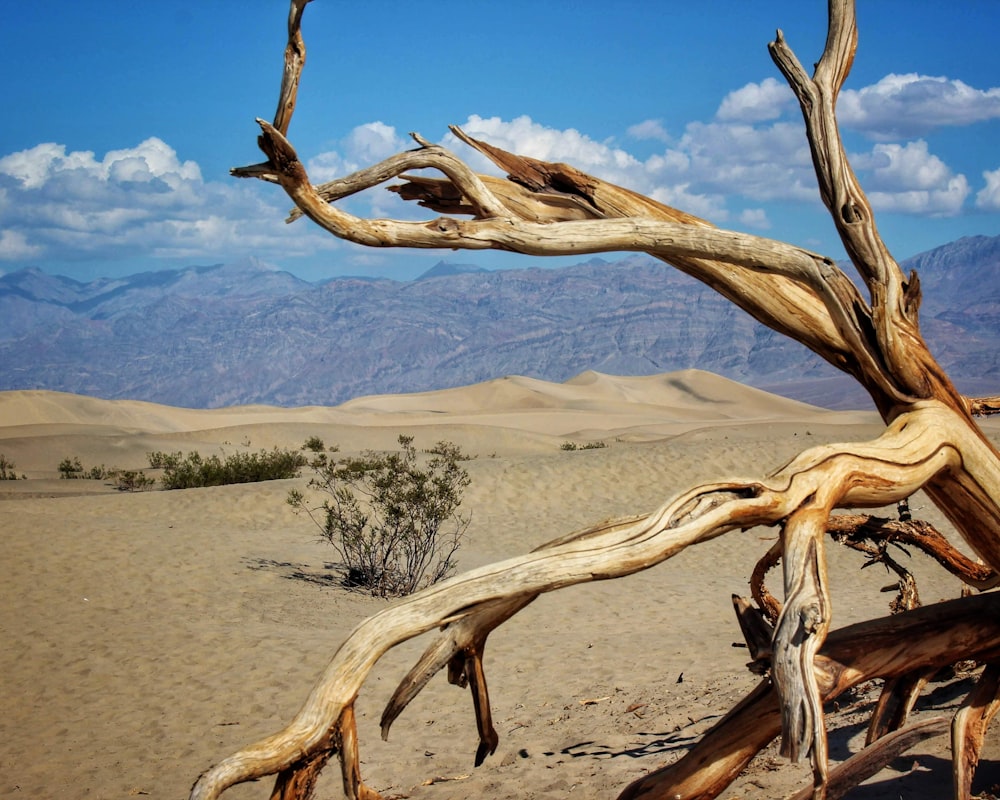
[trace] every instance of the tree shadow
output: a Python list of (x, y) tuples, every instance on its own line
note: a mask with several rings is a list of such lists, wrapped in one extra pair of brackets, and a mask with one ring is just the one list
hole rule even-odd
[[(950, 797), (952, 793), (952, 764), (947, 755), (942, 756), (918, 745), (886, 765), (880, 773), (845, 795), (853, 800), (896, 800), (900, 798)], [(634, 732), (627, 735), (640, 742), (623, 745), (612, 745), (593, 740), (584, 740), (555, 751), (544, 752), (546, 756), (567, 756), (573, 758), (611, 759), (620, 758), (642, 759), (647, 757), (680, 759), (696, 745), (721, 715), (710, 715), (670, 732)], [(828, 710), (828, 742), (831, 767), (854, 755), (869, 726), (870, 718), (880, 687), (869, 685), (846, 695), (849, 705)], [(954, 713), (974, 685), (977, 675), (960, 672), (956, 674), (942, 674), (918, 700), (914, 712), (934, 715)], [(981, 800), (1000, 800), (1000, 762), (984, 759), (978, 766), (973, 784), (973, 796)], [(755, 757), (765, 756), (766, 748)]]
[(346, 588), (345, 580), (342, 565), (331, 562), (324, 562), (322, 569), (312, 568), (309, 564), (260, 558), (250, 558), (246, 557), (242, 559), (249, 569), (255, 571), (271, 571), (288, 580), (295, 580), (330, 588)]
[[(560, 750), (558, 754), (576, 758), (610, 759), (624, 757), (636, 759), (652, 756), (662, 756), (677, 753), (678, 757), (689, 750), (696, 744), (713, 721), (720, 719), (722, 715), (709, 715), (671, 732), (647, 732), (641, 731), (630, 733), (629, 737), (639, 738), (641, 742), (622, 747), (616, 747), (590, 740), (566, 746)], [(544, 755), (551, 756), (557, 755), (556, 751), (546, 751)]]

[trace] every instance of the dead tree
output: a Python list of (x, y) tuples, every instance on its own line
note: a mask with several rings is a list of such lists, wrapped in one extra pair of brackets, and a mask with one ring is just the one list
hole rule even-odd
[[(623, 798), (715, 798), (758, 750), (780, 732), (784, 755), (812, 760), (815, 797), (835, 796), (939, 724), (879, 737), (862, 756), (829, 773), (822, 702), (862, 679), (911, 675), (969, 658), (992, 664), (1000, 658), (1000, 601), (994, 593), (964, 598), (831, 632), (824, 538), (833, 509), (885, 506), (923, 489), (989, 569), (1000, 570), (1000, 455), (976, 425), (972, 414), (996, 409), (998, 399), (974, 400), (961, 396), (929, 351), (919, 330), (920, 285), (916, 274), (904, 275), (879, 236), (870, 205), (847, 160), (834, 114), (837, 96), (852, 64), (857, 38), (853, 0), (830, 0), (828, 39), (810, 77), (780, 33), (768, 49), (799, 100), (821, 194), (868, 296), (864, 296), (831, 259), (781, 242), (728, 231), (572, 168), (508, 153), (452, 130), (508, 173), (507, 180), (476, 174), (450, 151), (413, 135), (418, 147), (331, 183), (314, 187), (287, 136), (305, 55), (300, 22), (308, 0), (291, 0), (282, 90), (274, 123), (258, 120), (266, 162), (232, 171), (279, 184), (295, 203), (294, 217), (304, 215), (337, 237), (374, 247), (497, 249), (539, 256), (624, 251), (646, 252), (705, 282), (765, 325), (800, 342), (864, 385), (887, 425), (876, 440), (810, 448), (766, 478), (725, 480), (684, 490), (653, 513), (594, 526), (549, 543), (526, 555), (478, 569), (428, 588), (362, 623), (342, 645), (300, 711), (285, 729), (228, 757), (202, 775), (191, 791), (192, 800), (214, 798), (236, 783), (276, 774), (275, 798), (306, 798), (329, 757), (338, 755), (348, 797), (378, 797), (361, 779), (353, 704), (370, 669), (389, 648), (434, 629), (434, 640), (400, 684), (382, 716), (383, 733), (432, 675), (446, 667), (450, 681), (471, 687), (479, 739), (477, 763), (497, 748), (482, 657), (488, 635), (540, 594), (583, 582), (617, 578), (650, 568), (692, 545), (734, 530), (778, 525), (785, 600), (774, 623), (740, 612), (764, 681), (681, 761), (643, 778), (624, 790)], [(966, 799), (986, 725), (997, 709), (997, 667), (989, 667), (952, 726), (956, 796)], [(396, 178), (405, 181), (391, 189), (443, 215), (419, 222), (356, 218), (335, 205), (338, 199)], [(408, 171), (430, 168), (442, 177), (410, 176)], [(993, 573), (986, 568), (979, 585), (993, 585)], [(943, 561), (955, 561), (949, 545), (943, 545)]]

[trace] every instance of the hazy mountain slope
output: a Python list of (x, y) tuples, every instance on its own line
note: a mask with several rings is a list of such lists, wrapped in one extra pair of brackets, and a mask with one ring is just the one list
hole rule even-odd
[[(803, 399), (835, 406), (863, 402), (862, 394), (845, 395), (837, 373), (804, 348), (769, 331), (698, 282), (644, 255), (609, 262), (599, 259), (566, 268), (483, 271), (472, 265), (440, 265), (412, 282), (343, 278), (313, 285), (257, 262), (149, 273), (85, 284), (29, 269), (0, 277), (0, 389), (52, 389), (109, 398), (132, 398), (193, 408), (260, 402), (284, 405), (334, 404), (362, 395), (430, 390), (475, 383), (514, 373), (559, 382), (590, 369), (609, 374), (646, 375), (696, 367)], [(971, 237), (919, 256), (903, 266), (918, 269), (924, 289), (923, 327), (932, 346), (952, 375), (970, 391), (996, 390), (1000, 377), (995, 351), (1000, 332), (1000, 238)]]

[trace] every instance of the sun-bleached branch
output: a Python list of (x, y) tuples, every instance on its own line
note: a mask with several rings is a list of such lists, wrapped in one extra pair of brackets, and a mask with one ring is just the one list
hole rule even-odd
[[(829, 0), (828, 35), (824, 50), (810, 78), (780, 31), (769, 51), (799, 100), (821, 195), (852, 261), (867, 288), (867, 300), (830, 258), (775, 240), (719, 229), (706, 221), (562, 164), (544, 162), (501, 150), (454, 127), (453, 134), (507, 172), (506, 180), (476, 173), (451, 151), (412, 134), (418, 147), (321, 186), (313, 186), (289, 134), (305, 52), (300, 25), (307, 0), (291, 0), (282, 87), (274, 123), (258, 120), (265, 163), (234, 169), (233, 174), (279, 184), (296, 206), (290, 220), (305, 217), (335, 236), (370, 247), (493, 249), (540, 256), (589, 254), (616, 251), (645, 252), (697, 278), (774, 330), (800, 342), (865, 386), (887, 425), (875, 441), (812, 447), (766, 478), (717, 481), (683, 491), (653, 513), (605, 523), (562, 537), (534, 551), (436, 584), (363, 622), (343, 643), (297, 715), (284, 729), (218, 763), (195, 783), (191, 800), (209, 800), (236, 783), (277, 774), (275, 798), (305, 800), (328, 758), (339, 755), (346, 795), (369, 800), (378, 795), (363, 783), (353, 704), (370, 670), (387, 650), (436, 629), (432, 642), (395, 691), (382, 717), (382, 735), (433, 675), (447, 667), (450, 681), (470, 687), (476, 721), (478, 763), (497, 747), (482, 656), (489, 634), (543, 593), (590, 581), (619, 578), (653, 567), (698, 542), (758, 525), (779, 526), (782, 536), (767, 558), (783, 565), (784, 603), (770, 603), (762, 592), (762, 566), (755, 572), (756, 598), (767, 609), (739, 612), (756, 665), (771, 678), (720, 722), (686, 758), (633, 784), (622, 797), (714, 797), (780, 729), (784, 754), (812, 760), (815, 797), (858, 780), (867, 769), (923, 733), (889, 733), (906, 715), (878, 712), (873, 748), (851, 768), (829, 771), (822, 701), (867, 676), (918, 675), (920, 669), (969, 657), (1000, 658), (1000, 631), (994, 630), (995, 598), (908, 611), (905, 642), (885, 634), (893, 625), (880, 619), (834, 633), (824, 547), (833, 509), (884, 506), (923, 488), (985, 564), (981, 585), (992, 583), (1000, 566), (1000, 455), (972, 418), (1000, 408), (995, 397), (972, 401), (959, 394), (928, 348), (919, 330), (920, 285), (916, 275), (904, 276), (878, 233), (869, 201), (853, 173), (836, 125), (836, 101), (858, 47), (854, 0)], [(955, 730), (966, 755), (955, 771), (957, 797), (964, 800), (985, 727), (996, 708), (995, 672), (989, 673)], [(395, 179), (403, 181), (388, 188), (440, 215), (424, 222), (361, 218), (345, 211), (336, 201)], [(936, 545), (942, 563), (953, 561), (954, 548)], [(977, 621), (981, 603), (993, 616)]]

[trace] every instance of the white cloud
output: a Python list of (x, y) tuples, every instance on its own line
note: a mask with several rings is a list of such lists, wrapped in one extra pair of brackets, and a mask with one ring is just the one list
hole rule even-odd
[(869, 192), (868, 196), (873, 208), (877, 212), (890, 212), (928, 216), (954, 216), (960, 211), (969, 192), (968, 183), (964, 176), (959, 175), (950, 180), (946, 185), (934, 190), (913, 190), (888, 193), (876, 191)]
[(317, 184), (343, 177), (360, 169), (371, 165), (407, 148), (407, 142), (398, 135), (394, 127), (376, 121), (355, 127), (340, 143), (342, 149), (322, 152), (307, 160), (306, 169), (311, 181)]
[(843, 90), (838, 101), (838, 118), (844, 126), (858, 130), (878, 139), (911, 138), (941, 127), (966, 125), (982, 121), (1000, 118), (1000, 88), (976, 89), (959, 80), (910, 73), (901, 75), (889, 74), (876, 83), (858, 90)]
[(857, 169), (865, 172), (862, 181), (874, 209), (878, 211), (891, 211), (910, 214), (922, 214), (936, 216), (952, 216), (960, 211), (970, 191), (965, 175), (956, 174), (939, 158), (931, 153), (925, 140), (918, 140), (904, 144), (876, 144), (869, 154), (854, 157), (853, 161)]
[(1000, 169), (992, 171), (984, 171), (983, 176), (986, 183), (985, 187), (977, 193), (976, 200), (976, 206), (981, 209), (993, 211), (1000, 210)]
[(11, 230), (0, 230), (0, 261), (14, 261), (33, 257), (39, 254), (40, 248), (34, 245), (29, 244), (26, 237), (22, 232)]
[(691, 163), (689, 173), (705, 188), (725, 195), (736, 194), (758, 201), (779, 199), (816, 200), (817, 194), (808, 147), (801, 125), (782, 122), (763, 127), (746, 124), (713, 123), (690, 123), (678, 146), (685, 152)]
[(99, 162), (92, 151), (76, 151), (68, 153), (64, 144), (44, 143), (30, 149), (0, 157), (0, 173), (18, 179), (24, 189), (38, 189), (61, 176), (76, 174), (111, 183), (143, 182), (149, 183), (158, 178), (171, 188), (175, 188), (187, 181), (201, 181), (198, 165), (191, 161), (179, 162), (175, 151), (160, 139), (152, 136), (134, 148), (110, 151)]
[(395, 128), (378, 121), (357, 126), (347, 138), (347, 152), (352, 159), (377, 162), (386, 158), (403, 149), (404, 144), (396, 133)]
[(771, 228), (771, 223), (765, 210), (760, 208), (746, 209), (742, 211), (738, 217), (739, 221), (743, 226), (760, 230), (766, 230)]
[(670, 136), (662, 124), (662, 120), (654, 119), (650, 119), (631, 126), (626, 130), (626, 134), (630, 137), (639, 140), (656, 140), (666, 142), (670, 141)]
[[(606, 175), (611, 173), (623, 175), (639, 163), (635, 158), (625, 151), (594, 140), (572, 128), (563, 130), (549, 128), (535, 122), (525, 115), (506, 122), (497, 117), (483, 118), (473, 114), (462, 127), (464, 131), (475, 138), (480, 138), (506, 150), (545, 161), (566, 161), (584, 171), (603, 170), (605, 179), (610, 180)], [(449, 134), (449, 142), (455, 140)]]
[(73, 261), (84, 259), (114, 260), (149, 255), (183, 258), (229, 258), (251, 253), (272, 258), (308, 252), (324, 246), (325, 237), (296, 225), (294, 231), (283, 223), (287, 205), (281, 191), (243, 182), (204, 182), (196, 162), (179, 160), (174, 149), (158, 138), (150, 138), (133, 147), (109, 151), (102, 158), (89, 151), (68, 151), (64, 144), (48, 143), (0, 157), (0, 257), (10, 262)]
[[(283, 222), (289, 203), (280, 189), (251, 181), (206, 182), (197, 163), (184, 160), (167, 144), (156, 137), (100, 156), (52, 142), (0, 157), (0, 261), (11, 264), (84, 258), (118, 259), (151, 253), (166, 258), (231, 258), (249, 254), (278, 260), (338, 247), (337, 241), (307, 222), (288, 227)], [(642, 157), (614, 140), (597, 141), (579, 130), (550, 128), (523, 115), (512, 120), (472, 115), (462, 127), (470, 134), (510, 151), (549, 161), (564, 161), (597, 176), (721, 224), (731, 219), (748, 228), (767, 229), (771, 224), (763, 204), (772, 200), (819, 203), (807, 141), (800, 120), (788, 121), (781, 116), (793, 109), (790, 92), (775, 79), (745, 85), (725, 97), (713, 121), (688, 123), (679, 136), (669, 136), (661, 120), (649, 119), (628, 128), (622, 136)], [(1000, 115), (1000, 90), (979, 91), (957, 81), (913, 76), (888, 76), (874, 86), (842, 95), (841, 118), (866, 132), (882, 135), (923, 125), (959, 124)], [(943, 216), (959, 214), (971, 192), (966, 176), (956, 173), (921, 140), (880, 142), (852, 161), (877, 211)], [(334, 149), (311, 157), (306, 166), (314, 183), (340, 177), (413, 145), (391, 126), (377, 120), (354, 128)], [(409, 218), (426, 214), (382, 190), (346, 200), (348, 207), (357, 214)], [(985, 184), (975, 199), (980, 209), (1000, 210), (1000, 169), (984, 173)], [(463, 151), (475, 169), (497, 173), (481, 156)], [(449, 134), (445, 146), (462, 148)]]
[(774, 78), (769, 77), (758, 83), (748, 83), (743, 87), (728, 94), (723, 100), (716, 113), (716, 119), (728, 122), (758, 122), (777, 119), (794, 103), (794, 96), (787, 84), (780, 82)]

